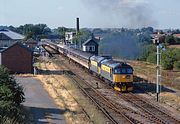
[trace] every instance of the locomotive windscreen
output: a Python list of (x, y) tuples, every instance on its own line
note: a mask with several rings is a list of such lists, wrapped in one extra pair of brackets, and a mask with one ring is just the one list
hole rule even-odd
[(114, 74), (132, 74), (133, 73), (133, 69), (131, 68), (115, 68), (114, 70)]

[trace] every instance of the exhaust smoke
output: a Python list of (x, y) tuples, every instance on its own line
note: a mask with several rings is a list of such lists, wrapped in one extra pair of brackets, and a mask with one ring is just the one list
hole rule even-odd
[(94, 21), (100, 21), (100, 19), (102, 24), (103, 22), (107, 24), (107, 26), (116, 27), (138, 28), (140, 28), (150, 26), (154, 26), (156, 25), (156, 21), (153, 19), (152, 14), (152, 9), (151, 11), (150, 6), (147, 1), (148, 0), (81, 0), (88, 9), (94, 13), (94, 18), (91, 19)]

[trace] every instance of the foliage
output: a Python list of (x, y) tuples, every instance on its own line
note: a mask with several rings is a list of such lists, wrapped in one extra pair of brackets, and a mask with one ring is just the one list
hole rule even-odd
[(18, 27), (9, 26), (9, 29), (18, 33), (22, 34), (26, 36), (25, 39), (26, 40), (30, 38), (39, 39), (39, 37), (41, 37), (43, 35), (49, 35), (47, 34), (51, 33), (51, 29), (49, 27), (48, 28), (46, 24), (35, 24), (37, 25), (29, 24), (24, 24), (26, 25), (22, 25)]
[(157, 60), (156, 55), (155, 51), (154, 53), (153, 51), (152, 54), (151, 52), (147, 58), (147, 61), (151, 63), (154, 63), (155, 64)]
[(180, 30), (178, 29), (176, 29), (171, 32), (174, 34), (180, 34)]
[(175, 40), (177, 44), (180, 44), (180, 38), (177, 38), (176, 36)]
[(24, 102), (24, 97), (23, 88), (17, 84), (13, 76), (10, 76), (6, 68), (0, 66), (0, 123), (13, 123), (13, 121), (19, 122), (19, 123), (21, 122), (23, 118), (21, 110), (21, 103)]
[(75, 29), (63, 27), (59, 27), (53, 30), (55, 34), (61, 35), (59, 36), (64, 38), (65, 34), (65, 32), (75, 32)]
[(73, 43), (79, 46), (80, 46), (80, 50), (82, 46), (81, 45), (87, 40), (89, 40), (87, 39), (91, 36), (91, 32), (89, 30), (85, 29), (81, 29), (79, 33), (73, 37)]
[(180, 70), (180, 61), (175, 61), (173, 66), (175, 66), (173, 67), (177, 70)]
[(172, 36), (174, 35), (168, 35), (170, 36), (166, 36), (165, 39), (165, 43), (168, 44), (175, 44), (175, 42), (176, 42), (174, 37)]
[(162, 52), (162, 67), (167, 70), (170, 70), (174, 68), (178, 67), (178, 61), (180, 61), (180, 49), (167, 49), (166, 51)]
[[(178, 69), (179, 65), (180, 57), (180, 49), (170, 48), (166, 48), (165, 52), (164, 50), (161, 50), (161, 64), (163, 68), (164, 69), (168, 70), (172, 70), (174, 68)], [(137, 60), (141, 60), (156, 64), (156, 46), (152, 44), (153, 45), (146, 45), (146, 47), (144, 47), (144, 52), (143, 56), (142, 56)]]

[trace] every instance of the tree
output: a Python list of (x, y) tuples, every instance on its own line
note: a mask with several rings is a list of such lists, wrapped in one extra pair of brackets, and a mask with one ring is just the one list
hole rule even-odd
[(168, 36), (166, 36), (165, 39), (165, 43), (169, 44), (167, 45), (174, 44), (176, 42), (174, 38), (174, 36), (170, 35)]
[(63, 27), (59, 27), (56, 29), (54, 29), (56, 34), (58, 34), (62, 37), (66, 36), (65, 35), (65, 32), (75, 32), (75, 29)]
[(151, 63), (154, 63), (155, 64), (157, 59), (156, 58), (156, 54), (157, 53), (153, 52), (152, 53), (151, 52), (147, 58), (147, 61)]
[(73, 37), (73, 43), (74, 43), (80, 47), (81, 50), (81, 46), (83, 42), (84, 43), (87, 39), (88, 41), (88, 39), (91, 35), (92, 33), (87, 29), (81, 29), (79, 33)]
[(9, 29), (18, 33), (25, 35), (27, 37), (24, 39), (28, 40), (26, 39), (32, 38), (36, 39), (42, 36), (47, 35), (51, 33), (51, 29), (49, 27), (48, 28), (46, 24), (35, 24), (37, 25), (29, 24), (24, 24), (26, 25), (22, 25), (16, 28), (12, 26), (9, 26)]
[(0, 123), (5, 123), (12, 122), (16, 123), (13, 121), (20, 122), (23, 116), (22, 115), (20, 107), (21, 106), (20, 104), (25, 101), (24, 97), (23, 88), (17, 84), (13, 76), (9, 75), (7, 69), (1, 66), (0, 67)]
[(174, 66), (173, 64), (174, 68), (174, 69), (179, 70), (180, 70), (180, 61), (178, 61), (174, 62)]
[(176, 54), (172, 51), (174, 50), (170, 49), (164, 52), (162, 52), (162, 65), (163, 69), (168, 70), (169, 70), (173, 69), (173, 65), (176, 59), (175, 56)]
[(153, 33), (154, 29), (152, 27), (148, 27), (146, 28), (142, 28), (141, 30), (142, 32), (146, 32)]

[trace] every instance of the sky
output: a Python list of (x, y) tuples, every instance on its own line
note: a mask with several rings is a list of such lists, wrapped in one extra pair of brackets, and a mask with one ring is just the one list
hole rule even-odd
[(0, 25), (5, 25), (10, 26), (8, 25), (18, 26), (26, 24), (34, 24), (43, 23), (47, 24), (50, 28), (54, 28), (62, 26), (69, 27), (75, 27), (75, 21), (76, 17), (80, 17), (80, 27), (83, 28), (87, 27), (88, 28), (119, 28), (123, 27), (128, 28), (140, 28), (144, 27), (151, 26), (158, 29), (180, 29), (180, 0), (0, 0)]

